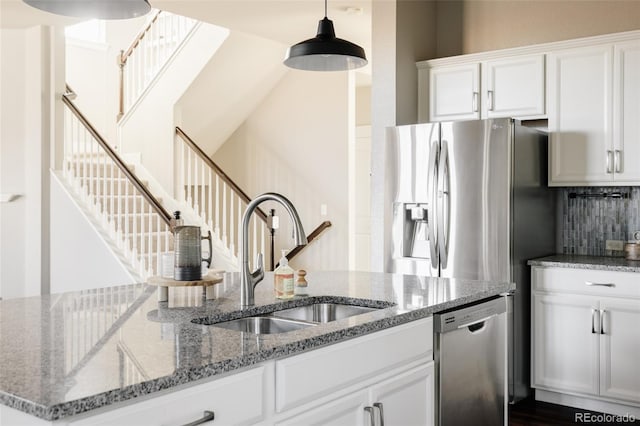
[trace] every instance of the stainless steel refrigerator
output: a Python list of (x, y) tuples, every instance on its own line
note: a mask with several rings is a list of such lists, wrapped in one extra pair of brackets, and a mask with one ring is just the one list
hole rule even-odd
[(509, 394), (511, 402), (528, 396), (530, 388), (530, 276), (526, 260), (555, 252), (555, 195), (547, 186), (547, 135), (511, 119), (492, 119), (459, 122), (429, 123), (388, 128), (387, 136), (387, 161), (393, 205), (390, 256), (386, 267), (390, 272), (480, 280), (493, 280), (515, 282), (517, 286), (507, 317)]

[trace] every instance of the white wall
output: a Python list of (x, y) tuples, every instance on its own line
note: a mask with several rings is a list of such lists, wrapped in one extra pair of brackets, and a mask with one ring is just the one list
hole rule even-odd
[(231, 135), (263, 100), (285, 73), (287, 68), (282, 65), (282, 59), (287, 46), (270, 40), (233, 31), (176, 104), (177, 120), (182, 129), (207, 153), (214, 153)]
[(89, 221), (86, 215), (81, 212), (70, 195), (58, 179), (54, 177), (51, 182), (51, 293), (55, 293), (135, 283), (135, 280), (113, 253), (97, 230), (96, 226)]
[(53, 102), (54, 87), (59, 87), (58, 71), (60, 63), (57, 52), (55, 53), (57, 33), (48, 27), (34, 27), (24, 30), (0, 30), (0, 84), (2, 88), (0, 102), (0, 193), (13, 193), (21, 196), (13, 202), (0, 204), (0, 296), (7, 298), (35, 295), (49, 291), (49, 182), (48, 169), (54, 159), (50, 141), (53, 134), (59, 131), (51, 119), (58, 107)]
[[(348, 74), (308, 72), (292, 70), (288, 72), (265, 100), (216, 153), (213, 158), (251, 197), (270, 191), (282, 193), (294, 203), (301, 217), (305, 231), (309, 233), (324, 220), (330, 220), (333, 226), (313, 244), (293, 260), (292, 267), (313, 270), (328, 269), (339, 270), (348, 268), (347, 172), (348, 166), (348, 146), (347, 142), (349, 110), (348, 99), (350, 95)], [(264, 203), (262, 209), (276, 208), (282, 227), (278, 232), (278, 245), (288, 247), (292, 245), (289, 218), (280, 206)], [(327, 204), (327, 216), (320, 216), (320, 204)]]

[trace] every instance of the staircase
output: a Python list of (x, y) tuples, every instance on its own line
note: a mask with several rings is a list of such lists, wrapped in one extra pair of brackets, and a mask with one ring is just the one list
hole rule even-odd
[[(165, 193), (160, 198), (153, 195), (164, 192), (161, 185), (154, 185), (154, 175), (140, 165), (127, 164), (94, 128), (73, 103), (71, 94), (66, 94), (62, 99), (65, 106), (64, 156), (63, 175), (66, 185), (78, 203), (89, 213), (104, 239), (110, 241), (111, 250), (127, 268), (136, 282), (143, 282), (151, 276), (160, 274), (162, 253), (173, 250), (170, 210), (179, 209), (187, 224), (199, 226), (212, 232), (214, 267), (226, 270), (237, 270), (240, 239), (238, 228), (244, 211), (250, 199), (180, 128), (176, 128), (173, 148), (174, 178), (177, 200)], [(120, 112), (118, 119), (131, 117), (142, 98), (153, 88), (155, 75), (161, 72), (198, 26), (195, 21), (158, 11), (128, 50), (120, 54)], [(273, 268), (273, 239), (272, 218), (259, 208), (250, 223), (249, 253), (254, 260), (258, 253), (265, 253), (268, 268)], [(324, 222), (310, 234), (311, 240), (331, 226), (330, 222)], [(290, 253), (289, 259), (303, 248), (298, 246)], [(148, 175), (152, 185), (138, 177)], [(161, 21), (164, 25), (160, 31), (156, 27)]]
[(76, 197), (99, 223), (102, 233), (114, 243), (112, 248), (121, 259), (131, 266), (130, 271), (138, 281), (143, 281), (150, 276), (159, 274), (161, 267), (161, 253), (173, 250), (173, 236), (170, 230), (170, 216), (161, 203), (149, 190), (146, 183), (137, 178), (130, 166), (126, 165), (70, 100), (68, 95), (64, 95), (62, 99), (65, 105), (64, 148), (63, 176), (66, 183)]

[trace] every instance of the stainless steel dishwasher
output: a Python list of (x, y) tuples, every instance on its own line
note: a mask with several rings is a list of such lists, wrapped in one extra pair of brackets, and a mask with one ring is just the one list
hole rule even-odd
[(434, 315), (434, 331), (436, 371), (436, 424), (442, 426), (463, 426), (472, 424), (476, 426), (497, 426), (505, 424), (507, 409), (506, 357), (507, 353), (506, 324), (506, 296), (494, 299), (447, 312)]

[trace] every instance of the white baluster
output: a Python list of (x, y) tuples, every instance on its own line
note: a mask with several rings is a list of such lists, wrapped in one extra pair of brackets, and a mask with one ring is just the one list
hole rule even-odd
[(203, 159), (200, 160), (201, 166), (201, 170), (200, 193), (200, 204), (201, 210), (200, 214), (202, 218), (206, 221), (206, 215), (205, 208), (206, 210), (205, 191), (204, 185), (205, 183), (205, 167), (206, 165)]
[(215, 232), (219, 239), (221, 237), (220, 232), (220, 179), (218, 174), (216, 174), (215, 177)]
[(227, 210), (226, 201), (227, 197), (226, 190), (226, 182), (223, 181), (222, 184), (222, 240), (225, 247), (228, 247), (227, 242), (228, 244), (227, 235)]
[[(110, 225), (111, 230), (117, 232), (117, 223), (114, 221), (112, 219), (115, 212), (114, 207), (114, 201), (116, 197), (116, 194), (114, 190), (114, 182), (115, 178), (114, 163), (112, 159), (109, 165), (110, 165), (109, 172), (109, 177), (111, 184), (111, 193), (109, 198), (110, 208), (108, 218)], [(120, 185), (121, 179), (117, 179), (118, 185)], [(120, 195), (120, 190), (118, 190), (118, 195)], [(115, 233), (112, 235), (115, 236)]]
[(187, 202), (190, 207), (192, 207), (193, 206), (192, 201), (192, 165), (191, 167), (192, 161), (192, 150), (190, 149), (188, 150), (187, 165)]
[(152, 239), (153, 233), (152, 231), (153, 219), (156, 215), (152, 214), (154, 213), (151, 204), (148, 204), (148, 213), (149, 211), (148, 220), (148, 241), (147, 245), (148, 261), (148, 269), (150, 274), (154, 273), (153, 272), (153, 267), (152, 254), (153, 256)]
[[(126, 187), (125, 194), (125, 201), (124, 214), (120, 216), (120, 217), (123, 222), (124, 230), (124, 234), (123, 241), (125, 245), (125, 253), (127, 257), (130, 257), (130, 250), (131, 250), (129, 242), (130, 240), (130, 230), (129, 219), (130, 215), (129, 196), (130, 196), (129, 191), (129, 186)], [(132, 200), (135, 206), (136, 200), (135, 195), (134, 197), (133, 195)]]
[(235, 225), (234, 204), (234, 200), (235, 192), (230, 189), (229, 198), (229, 222), (230, 220), (229, 227), (229, 249), (232, 255), (236, 255), (235, 246)]
[(198, 166), (201, 162), (200, 163), (199, 158), (194, 152), (193, 161), (193, 187), (192, 191), (194, 200), (193, 208), (197, 215), (199, 212), (199, 208), (201, 200), (199, 198), (199, 179)]
[(140, 205), (140, 209), (138, 209), (137, 202), (134, 202), (132, 211), (131, 220), (132, 221), (131, 243), (132, 249), (130, 259), (134, 265), (140, 265), (138, 254), (138, 240), (137, 211), (142, 209), (142, 204)]
[[(102, 201), (102, 205), (101, 209), (103, 222), (105, 226), (107, 225), (106, 221), (106, 217), (107, 203), (109, 195), (109, 183), (107, 180), (107, 168), (108, 164), (107, 161), (107, 157), (100, 146), (99, 150), (102, 160), (102, 171), (100, 176), (102, 187), (102, 195), (103, 193)], [(94, 144), (98, 145), (97, 144), (94, 140)]]
[(209, 228), (213, 230), (213, 191), (212, 170), (210, 167), (208, 170), (208, 189), (207, 193), (208, 199), (208, 216), (207, 214), (208, 224)]

